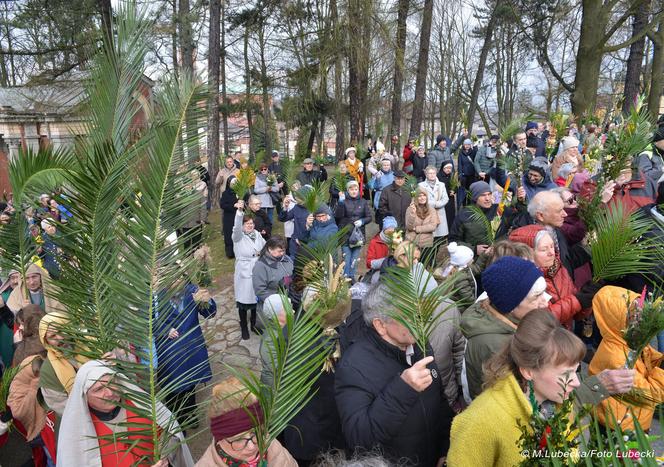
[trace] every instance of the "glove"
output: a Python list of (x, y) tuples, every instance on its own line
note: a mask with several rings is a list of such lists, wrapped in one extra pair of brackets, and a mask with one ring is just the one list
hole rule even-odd
[(355, 227), (359, 227), (358, 228), (362, 226), (362, 221), (363, 220), (359, 219), (355, 221), (354, 222)]
[(603, 286), (603, 282), (596, 283), (591, 281), (589, 281), (582, 286), (580, 291), (575, 295), (584, 310), (592, 307), (592, 301), (595, 295)]

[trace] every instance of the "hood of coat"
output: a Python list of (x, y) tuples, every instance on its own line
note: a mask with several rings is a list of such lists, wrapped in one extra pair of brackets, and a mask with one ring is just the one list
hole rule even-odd
[(285, 264), (292, 263), (292, 260), (285, 254), (279, 259), (275, 258), (267, 251), (261, 256), (260, 261), (264, 263), (268, 266), (272, 268), (276, 269), (279, 264)]
[[(461, 330), (467, 339), (481, 335), (494, 334), (499, 334), (512, 335), (515, 329), (500, 321), (494, 317), (487, 311), (483, 308), (483, 301), (473, 303), (462, 315), (461, 320)], [(510, 319), (509, 315), (505, 315), (505, 318)]]
[(622, 336), (622, 330), (626, 328), (627, 308), (627, 304), (632, 302), (641, 296), (636, 293), (620, 287), (612, 286), (605, 286), (597, 292), (592, 301), (593, 314), (603, 339), (609, 339), (623, 343), (625, 342)]

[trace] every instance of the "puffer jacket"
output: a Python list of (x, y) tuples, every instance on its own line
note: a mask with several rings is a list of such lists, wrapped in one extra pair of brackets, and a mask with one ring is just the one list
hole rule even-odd
[[(444, 455), (449, 434), (452, 412), (442, 400), (441, 380), (434, 361), (427, 366), (432, 370), (433, 382), (428, 388), (418, 393), (401, 378), (400, 374), (411, 366), (407, 361), (405, 352), (387, 342), (371, 327), (365, 337), (354, 343), (345, 351), (336, 369), (335, 388), (336, 400), (341, 420), (342, 429), (348, 450), (359, 448), (368, 450), (379, 448), (388, 460), (407, 459), (410, 465), (426, 467), (435, 466), (440, 457)], [(416, 348), (412, 359), (413, 363), (422, 358), (422, 353)]]
[(438, 367), (445, 397), (450, 405), (456, 402), (461, 394), (461, 376), (463, 364), (463, 359), (466, 341), (460, 329), (460, 313), (454, 303), (445, 300), (436, 311), (438, 318), (436, 326), (433, 330), (430, 339), (430, 344), (432, 348), (435, 361)]
[[(619, 287), (605, 286), (593, 297), (593, 308), (596, 321), (602, 336), (602, 340), (589, 366), (589, 374), (595, 375), (606, 369), (622, 368), (625, 364), (629, 349), (620, 331), (625, 328), (627, 310), (626, 303), (631, 303), (638, 298), (638, 294)], [(634, 387), (644, 391), (651, 397), (660, 401), (664, 400), (664, 371), (661, 367), (664, 356), (652, 347), (648, 345), (643, 351), (635, 366), (636, 373), (634, 383)], [(643, 407), (635, 407), (618, 401), (612, 397), (603, 401), (596, 410), (599, 419), (605, 426), (613, 426), (611, 412), (623, 430), (634, 429), (633, 417), (625, 415), (632, 409), (642, 428), (646, 431), (650, 428), (655, 408), (647, 406)]]
[[(358, 220), (362, 220), (362, 225), (360, 228), (363, 234), (365, 233), (365, 225), (371, 222), (371, 213), (368, 202), (360, 196), (353, 198), (346, 194), (344, 201), (339, 201), (336, 207), (335, 214), (335, 219), (338, 219), (338, 225), (339, 229), (343, 229), (347, 225), (351, 225)], [(346, 240), (352, 230), (352, 226), (351, 226), (346, 237)]]
[(479, 148), (475, 157), (474, 162), (475, 169), (478, 176), (479, 176), (479, 173), (487, 173), (496, 166), (496, 161), (497, 149), (486, 144)]
[(438, 213), (435, 209), (429, 207), (427, 216), (423, 219), (417, 216), (415, 204), (411, 204), (407, 209), (405, 218), (406, 226), (406, 240), (413, 241), (420, 248), (433, 246), (433, 234), (437, 227), (440, 221)]
[[(558, 254), (556, 254), (554, 267), (550, 268), (540, 268), (543, 274), (547, 284), (546, 291), (552, 298), (548, 305), (548, 308), (561, 324), (571, 331), (574, 317), (582, 311), (582, 307), (575, 295), (578, 291), (571, 277), (567, 271), (562, 265)], [(540, 225), (529, 225), (514, 230), (510, 235), (509, 240), (516, 242), (523, 243), (535, 249), (534, 241), (535, 237), (540, 231), (545, 230), (545, 227)]]

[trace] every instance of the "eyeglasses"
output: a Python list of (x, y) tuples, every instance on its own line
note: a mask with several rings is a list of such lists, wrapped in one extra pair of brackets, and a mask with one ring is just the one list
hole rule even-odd
[(257, 438), (256, 433), (252, 431), (249, 437), (233, 439), (234, 440), (228, 440), (232, 448), (237, 451), (241, 451), (245, 449), (250, 441), (255, 445), (257, 444)]
[(263, 171), (268, 171), (268, 169), (266, 168), (263, 168), (259, 170)]

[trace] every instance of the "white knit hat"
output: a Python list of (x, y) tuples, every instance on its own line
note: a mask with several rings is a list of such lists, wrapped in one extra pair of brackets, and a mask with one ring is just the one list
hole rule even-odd
[(468, 247), (462, 245), (458, 245), (456, 242), (452, 242), (447, 246), (450, 257), (450, 261), (453, 266), (463, 267), (468, 265), (473, 259), (474, 255), (472, 250)]
[(569, 149), (580, 146), (579, 145), (579, 140), (576, 138), (572, 136), (567, 136), (562, 138), (560, 151), (563, 152)]
[(352, 152), (356, 152), (356, 148), (354, 147), (350, 147), (345, 150), (345, 154), (347, 157), (349, 153)]

